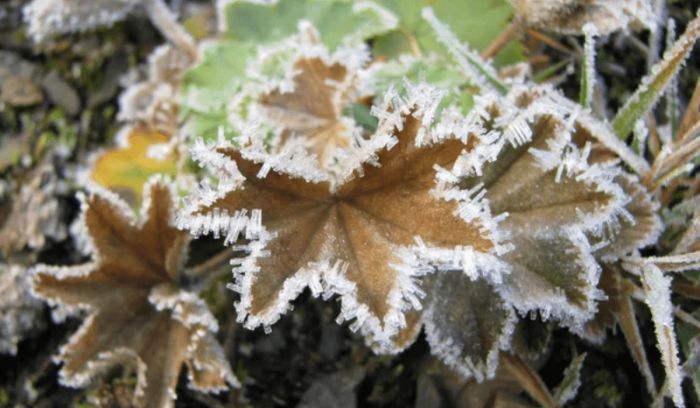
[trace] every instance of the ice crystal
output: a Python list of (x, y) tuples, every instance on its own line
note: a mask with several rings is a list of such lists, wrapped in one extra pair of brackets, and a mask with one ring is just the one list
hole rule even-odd
[(178, 276), (183, 266), (189, 238), (172, 226), (173, 198), (171, 188), (164, 182), (155, 178), (145, 186), (145, 203), (140, 221), (136, 221), (127, 205), (111, 193), (97, 190), (85, 201), (82, 217), (92, 249), (93, 260), (87, 264), (69, 267), (38, 266), (34, 284), (35, 293), (50, 303), (72, 308), (86, 308), (89, 314), (79, 329), (62, 348), (58, 359), (64, 363), (59, 374), (64, 385), (76, 387), (83, 386), (110, 366), (128, 361), (135, 362), (138, 369), (138, 380), (134, 401), (138, 406), (172, 406), (178, 377), (183, 363), (187, 365), (191, 385), (198, 390), (215, 391), (237, 384), (214, 336), (218, 326), (205, 303), (194, 294), (178, 288)]

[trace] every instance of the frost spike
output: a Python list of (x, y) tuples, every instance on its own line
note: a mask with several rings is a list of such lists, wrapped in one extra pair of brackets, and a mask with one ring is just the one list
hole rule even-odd
[(688, 25), (685, 32), (675, 43), (671, 49), (666, 51), (663, 59), (652, 68), (650, 74), (643, 78), (641, 84), (623, 107), (618, 112), (612, 123), (613, 128), (619, 139), (625, 139), (632, 131), (637, 120), (641, 119), (652, 107), (662, 94), (692, 50), (693, 46), (700, 35), (700, 17), (696, 17)]
[(422, 10), (422, 17), (430, 24), (436, 35), (439, 42), (443, 44), (463, 71), (463, 73), (472, 84), (483, 90), (495, 90), (504, 95), (508, 90), (508, 87), (498, 78), (498, 74), (490, 63), (484, 60), (475, 52), (466, 45), (460, 42), (458, 38), (452, 33), (446, 25), (439, 21), (430, 7), (427, 7)]

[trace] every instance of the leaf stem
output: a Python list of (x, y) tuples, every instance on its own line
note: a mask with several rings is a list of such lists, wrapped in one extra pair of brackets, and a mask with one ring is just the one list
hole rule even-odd
[(186, 52), (196, 61), (199, 57), (199, 52), (195, 41), (177, 21), (173, 14), (162, 0), (148, 0), (145, 4), (146, 11), (151, 21), (165, 38), (179, 48)]
[(210, 270), (215, 269), (221, 266), (225, 263), (229, 261), (237, 255), (231, 248), (225, 248), (225, 249), (217, 253), (211, 257), (199, 264), (193, 267), (187, 269), (185, 273), (188, 277), (197, 278), (202, 277), (207, 274)]

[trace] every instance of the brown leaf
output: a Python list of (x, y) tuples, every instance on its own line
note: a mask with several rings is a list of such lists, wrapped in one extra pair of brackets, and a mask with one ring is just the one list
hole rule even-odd
[(465, 377), (473, 374), (479, 382), (494, 376), (498, 363), (499, 350), (509, 345), (515, 322), (515, 315), (513, 311), (490, 285), (482, 280), (472, 281), (461, 272), (441, 272), (432, 276), (432, 290), (424, 315), (427, 339), (431, 347), (432, 352)]
[(182, 269), (188, 242), (187, 236), (173, 226), (174, 204), (171, 186), (154, 178), (145, 187), (145, 204), (141, 222), (135, 222), (126, 204), (107, 192), (94, 192), (84, 204), (83, 220), (93, 247), (93, 261), (88, 264), (69, 267), (39, 266), (33, 288), (41, 297), (63, 306), (87, 308), (90, 315), (62, 349), (59, 358), (64, 363), (60, 373), (63, 383), (73, 386), (83, 386), (104, 368), (128, 359), (138, 364), (138, 383), (133, 403), (140, 406), (171, 406), (180, 370), (184, 362), (190, 367), (191, 382), (200, 389), (218, 390), (235, 383), (228, 364), (212, 336), (218, 325), (204, 303), (193, 294), (178, 288), (178, 273)]
[(617, 30), (630, 26), (635, 29), (650, 28), (654, 27), (654, 16), (651, 2), (647, 0), (602, 0), (598, 1), (582, 0), (511, 0), (515, 7), (518, 18), (528, 25), (547, 30), (567, 34), (581, 34), (583, 26), (589, 22), (595, 24), (601, 34), (605, 35)]
[(346, 67), (340, 63), (327, 64), (321, 57), (301, 57), (292, 65), (295, 72), (293, 91), (283, 92), (277, 89), (261, 96), (258, 103), (266, 117), (282, 129), (282, 142), (291, 137), (303, 137), (308, 148), (315, 153), (320, 163), (327, 164), (334, 156), (336, 149), (348, 147), (352, 140), (352, 132), (342, 120), (342, 110), (347, 103), (346, 87), (352, 78)]
[[(248, 327), (269, 326), (289, 307), (289, 303), (308, 284), (315, 293), (340, 294), (343, 306), (340, 319), (358, 318), (355, 324), (378, 347), (396, 351), (410, 343), (420, 329), (419, 318), (406, 319), (403, 312), (412, 308), (408, 303), (419, 290), (411, 274), (398, 266), (404, 262), (396, 250), (414, 244), (417, 236), (429, 245), (443, 248), (470, 247), (480, 253), (490, 253), (497, 244), (484, 234), (478, 219), (468, 223), (458, 215), (459, 201), (438, 198), (433, 191), (436, 187), (434, 166), (450, 167), (465, 148), (462, 142), (450, 138), (433, 144), (416, 144), (423, 118), (414, 104), (405, 109), (400, 125), (380, 125), (393, 139), (389, 145), (378, 149), (372, 161), (362, 163), (350, 176), (334, 185), (324, 181), (310, 181), (301, 176), (273, 168), (264, 173), (267, 167), (260, 159), (253, 159), (250, 153), (230, 148), (218, 148), (218, 157), (233, 161), (244, 180), (240, 186), (222, 193), (219, 198), (193, 211), (191, 218), (213, 217), (217, 214), (233, 214), (243, 209), (261, 209), (264, 228), (275, 235), (266, 248), (269, 254), (259, 258), (255, 270), (237, 272), (236, 288), (243, 293), (237, 308)], [(386, 340), (404, 329), (393, 344)], [(412, 214), (420, 208), (421, 217)]]

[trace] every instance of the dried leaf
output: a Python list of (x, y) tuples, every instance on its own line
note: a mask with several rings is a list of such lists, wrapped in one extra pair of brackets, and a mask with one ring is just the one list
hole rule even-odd
[(141, 192), (146, 181), (155, 174), (161, 174), (174, 176), (177, 169), (175, 159), (172, 154), (162, 159), (152, 158), (149, 154), (149, 149), (168, 142), (170, 138), (163, 134), (136, 127), (126, 127), (118, 137), (118, 145), (100, 154), (94, 161), (90, 175), (91, 179), (117, 193), (134, 208), (138, 208), (142, 202)]
[(146, 195), (141, 222), (135, 222), (127, 205), (108, 192), (95, 192), (86, 201), (82, 217), (93, 246), (93, 261), (87, 264), (70, 267), (38, 266), (33, 291), (51, 303), (72, 308), (88, 308), (89, 314), (81, 327), (61, 350), (59, 358), (63, 363), (59, 377), (65, 385), (77, 387), (86, 385), (92, 378), (111, 365), (135, 360), (138, 368), (138, 383), (133, 403), (140, 406), (172, 406), (179, 372), (184, 362), (190, 367), (190, 381), (195, 388), (208, 391), (220, 390), (237, 383), (213, 335), (218, 329), (216, 321), (203, 302), (194, 294), (178, 288), (178, 276), (183, 265), (189, 239), (172, 225), (173, 211), (173, 193), (167, 184), (155, 178), (145, 186)]
[(28, 25), (28, 32), (35, 41), (41, 41), (52, 35), (88, 30), (105, 25), (110, 25), (125, 18), (140, 2), (136, 0), (35, 0), (24, 7), (24, 19)]
[(588, 23), (594, 24), (602, 36), (615, 31), (630, 26), (636, 29), (646, 28), (654, 30), (656, 27), (655, 14), (650, 0), (606, 0), (598, 1), (576, 0), (510, 0), (516, 10), (517, 16), (525, 25), (565, 34), (581, 34), (584, 30), (584, 26)]
[[(271, 156), (246, 149), (223, 147), (197, 154), (209, 166), (241, 174), (238, 184), (224, 183), (224, 189), (201, 196), (199, 204), (180, 223), (195, 233), (212, 231), (226, 233), (228, 241), (235, 241), (242, 229), (255, 230), (255, 219), (247, 221), (241, 217), (241, 210), (261, 210), (265, 229), (272, 233), (265, 254), (256, 260), (255, 248), (248, 248), (255, 263), (243, 262), (235, 271), (235, 288), (243, 294), (237, 308), (240, 319), (249, 327), (272, 325), (306, 285), (310, 286), (313, 293), (340, 294), (342, 304), (340, 321), (355, 318), (352, 329), (358, 329), (380, 348), (396, 349), (389, 339), (408, 326), (404, 312), (418, 307), (422, 293), (415, 278), (433, 269), (424, 265), (451, 259), (457, 261), (440, 267), (459, 269), (469, 267), (473, 278), (484, 276), (491, 280), (499, 278), (498, 262), (491, 263), (492, 254), (500, 248), (498, 242), (488, 234), (488, 213), (468, 213), (468, 196), (449, 196), (451, 190), (436, 189), (434, 165), (450, 167), (466, 146), (449, 134), (421, 140), (439, 100), (428, 99), (430, 88), (419, 85), (409, 89), (407, 98), (389, 95), (380, 115), (377, 133), (366, 142), (371, 148), (351, 171), (341, 172), (332, 185), (316, 165), (294, 154)], [(406, 247), (416, 244), (415, 237), (421, 237), (420, 246), (413, 251)], [(411, 215), (415, 208), (423, 208), (420, 219)]]
[(663, 230), (663, 224), (659, 216), (659, 204), (653, 197), (642, 185), (636, 177), (625, 173), (620, 173), (615, 180), (620, 184), (627, 195), (631, 198), (625, 209), (630, 216), (621, 219), (618, 226), (610, 233), (603, 236), (610, 243), (595, 254), (605, 261), (610, 261), (656, 243)]
[(460, 272), (445, 272), (436, 274), (432, 278), (431, 294), (424, 312), (426, 334), (432, 353), (441, 358), (446, 364), (466, 377), (474, 375), (479, 382), (494, 376), (498, 363), (499, 350), (508, 348), (515, 323), (515, 316), (512, 310), (489, 284), (481, 280), (473, 281)]
[(504, 143), (509, 142), (494, 160), (481, 166), (479, 177), (464, 178), (462, 185), (467, 188), (479, 184), (483, 185), (492, 212), (495, 216), (508, 215), (499, 225), (515, 249), (503, 256), (512, 268), (499, 292), (523, 314), (536, 309), (541, 311), (545, 319), (551, 316), (574, 328), (592, 316), (598, 294), (594, 286), (600, 273), (584, 231), (602, 230), (607, 223), (614, 222), (623, 211), (622, 207), (628, 200), (619, 185), (610, 182), (617, 172), (614, 168), (600, 164), (588, 165), (586, 152), (578, 151), (573, 145), (565, 118), (567, 113), (557, 113), (564, 104), (551, 104), (551, 100), (537, 93), (548, 93), (545, 89), (513, 91), (508, 100), (484, 109), (502, 111), (490, 121), (503, 124)]
[(190, 55), (179, 49), (167, 44), (156, 48), (149, 57), (149, 73), (147, 79), (129, 86), (120, 97), (119, 101), (120, 109), (119, 118), (147, 128), (152, 131), (164, 133), (169, 136), (176, 135), (179, 125), (178, 118), (181, 102), (179, 93), (184, 73), (194, 61)]
[[(302, 136), (314, 145), (321, 145), (316, 149), (318, 157), (323, 157), (326, 150), (335, 151), (336, 144), (341, 147), (348, 147), (350, 138), (347, 131), (339, 121), (343, 104), (343, 92), (342, 83), (348, 74), (345, 67), (337, 63), (330, 66), (325, 64), (321, 58), (305, 59), (294, 62), (294, 82), (292, 91), (284, 92), (276, 89), (262, 96), (259, 102), (267, 116), (281, 125), (289, 136), (297, 134)], [(329, 145), (327, 150), (324, 145)]]

